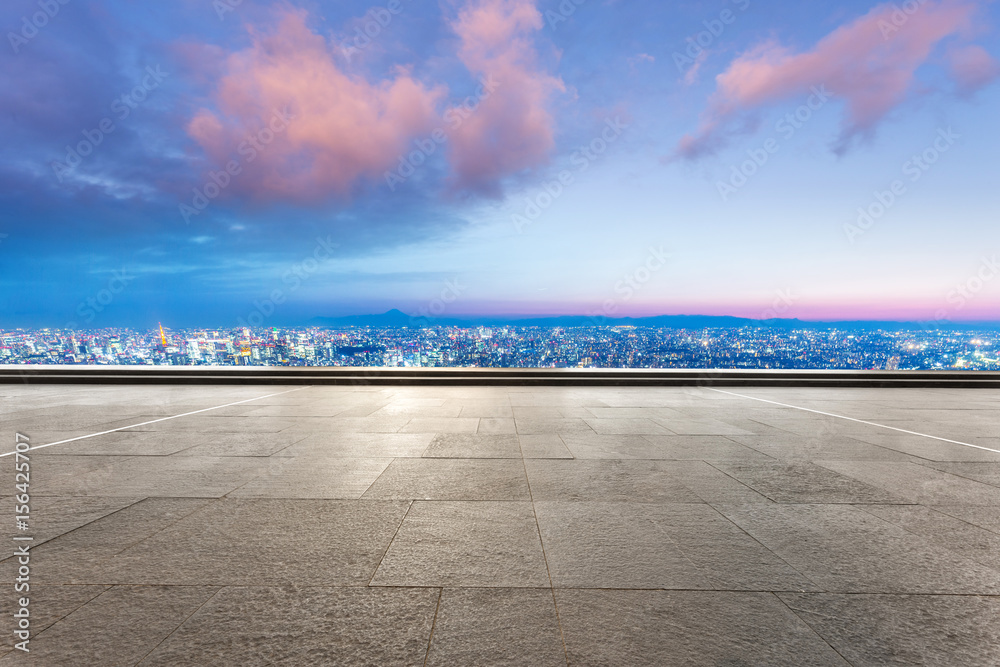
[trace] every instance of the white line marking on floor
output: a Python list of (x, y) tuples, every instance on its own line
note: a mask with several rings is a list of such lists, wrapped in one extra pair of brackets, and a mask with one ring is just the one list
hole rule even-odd
[[(96, 433), (51, 443), (31, 447), (26, 451), (31, 451), (52, 446), (59, 445), (121, 431), (128, 429), (178, 418), (241, 404), (303, 390), (311, 387), (311, 385), (290, 390), (253, 398), (218, 406), (211, 407), (182, 414), (162, 418)], [(13, 455), (16, 452), (8, 452), (0, 455), (0, 458)]]
[(909, 434), (987, 451), (1000, 454), (1000, 450), (963, 442), (957, 441), (922, 433), (907, 430), (849, 417), (802, 407), (791, 405), (769, 400), (708, 387), (705, 388), (709, 390), (746, 399), (764, 402), (780, 406), (814, 413), (887, 429)]

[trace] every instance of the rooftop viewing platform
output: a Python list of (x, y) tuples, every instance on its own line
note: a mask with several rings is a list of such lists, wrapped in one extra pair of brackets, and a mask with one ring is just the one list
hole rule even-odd
[[(15, 650), (8, 631), (0, 664), (146, 665), (217, 664), (361, 665), (855, 665), (906, 664), (992, 666), (1000, 662), (1000, 388), (406, 386), (9, 384), (0, 384), (0, 421), (9, 442), (0, 469), (13, 482), (17, 457), (30, 465), (30, 518), (10, 535), (31, 550), (27, 576), (14, 556), (3, 562), (6, 584), (30, 577), (30, 654)], [(7, 619), (17, 612), (15, 594), (0, 597)]]

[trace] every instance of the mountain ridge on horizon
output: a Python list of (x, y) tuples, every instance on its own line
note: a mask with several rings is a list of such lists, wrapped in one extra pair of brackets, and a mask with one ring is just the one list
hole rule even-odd
[(683, 328), (733, 328), (747, 326), (782, 328), (843, 328), (900, 330), (909, 328), (928, 329), (961, 328), (1000, 328), (1000, 321), (956, 322), (945, 320), (926, 322), (899, 320), (802, 320), (798, 318), (782, 318), (756, 319), (724, 315), (661, 315), (638, 317), (618, 317), (575, 315), (548, 315), (468, 316), (438, 317), (418, 315), (409, 315), (398, 309), (394, 308), (380, 314), (356, 315), (333, 317), (316, 317), (309, 320), (308, 325), (325, 327), (342, 326), (424, 327), (433, 326), (527, 326), (570, 327), (603, 326), (641, 326)]

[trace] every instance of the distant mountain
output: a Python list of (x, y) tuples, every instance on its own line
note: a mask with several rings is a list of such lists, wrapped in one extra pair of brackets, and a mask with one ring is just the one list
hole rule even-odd
[(413, 327), (442, 326), (461, 326), (469, 324), (464, 320), (437, 318), (430, 318), (418, 316), (410, 316), (397, 309), (393, 309), (382, 314), (362, 315), (338, 317), (318, 317), (310, 320), (309, 324), (313, 326), (328, 327)]
[(626, 317), (616, 318), (586, 315), (525, 317), (463, 317), (440, 318), (408, 315), (396, 308), (382, 314), (362, 315), (339, 317), (318, 317), (310, 320), (309, 325), (323, 327), (398, 327), (421, 328), (431, 326), (486, 326), (555, 327), (630, 326), (684, 329), (759, 327), (771, 327), (785, 329), (832, 329), (897, 331), (912, 329), (999, 329), (1000, 322), (958, 323), (947, 322), (853, 321), (806, 321), (793, 318), (760, 320), (727, 316), (689, 315), (666, 315), (636, 318)]
[(625, 317), (617, 318), (598, 315), (594, 316), (578, 315), (580, 316), (564, 316), (513, 318), (487, 320), (483, 321), (493, 326), (503, 325), (551, 327), (624, 326), (637, 326), (692, 329), (713, 328), (727, 328), (754, 325), (755, 321), (747, 319), (728, 316), (680, 315), (669, 315), (638, 318)]

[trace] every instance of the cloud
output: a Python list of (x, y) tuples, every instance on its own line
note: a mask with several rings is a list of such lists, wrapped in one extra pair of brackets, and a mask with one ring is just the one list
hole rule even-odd
[[(215, 171), (237, 156), (239, 146), (268, 125), (275, 111), (287, 110), (295, 117), (279, 137), (260, 150), (226, 190), (226, 194), (297, 203), (319, 202), (332, 196), (347, 197), (365, 180), (376, 181), (396, 166), (400, 156), (412, 151), (412, 140), (430, 135), (437, 128), (447, 128), (449, 183), (455, 190), (497, 196), (504, 178), (544, 163), (555, 145), (553, 119), (546, 105), (554, 92), (566, 90), (562, 81), (539, 68), (533, 35), (544, 26), (533, 0), (469, 0), (450, 26), (460, 39), (457, 58), (473, 76), (497, 87), (476, 104), (457, 105), (439, 113), (448, 87), (425, 85), (400, 67), (389, 81), (371, 81), (347, 71), (338, 51), (307, 27), (305, 11), (291, 9), (280, 11), (276, 27), (267, 33), (250, 28), (252, 46), (223, 57), (223, 65), (214, 75), (213, 108), (200, 108), (187, 124), (187, 132), (206, 151)], [(184, 43), (178, 51), (194, 56), (206, 52), (206, 48)]]
[[(682, 137), (674, 157), (694, 159), (716, 151), (760, 109), (790, 99), (806, 98), (812, 86), (824, 86), (844, 102), (845, 108), (836, 150), (843, 151), (858, 137), (869, 136), (888, 113), (905, 101), (913, 86), (917, 69), (927, 62), (938, 43), (948, 38), (967, 43), (973, 30), (978, 4), (962, 0), (924, 0), (908, 12), (895, 5), (880, 5), (865, 15), (831, 32), (808, 51), (796, 52), (775, 42), (764, 43), (739, 56), (716, 78), (717, 88), (711, 97), (695, 134)], [(981, 85), (996, 75), (989, 72), (996, 63), (979, 47), (965, 47), (952, 58), (952, 73), (961, 88)]]
[(697, 81), (700, 70), (709, 55), (709, 51), (707, 49), (703, 49), (698, 54), (693, 63), (685, 74), (683, 81), (686, 86), (691, 86)]
[(990, 83), (1000, 75), (1000, 64), (988, 53), (981, 47), (977, 45), (970, 45), (950, 50), (948, 59), (952, 75), (955, 80), (958, 92), (963, 95), (971, 94)]
[(655, 57), (647, 53), (639, 53), (634, 56), (628, 58), (627, 60), (629, 64), (633, 68), (642, 63), (655, 63), (656, 60)]
[[(274, 32), (264, 34), (251, 29), (252, 46), (227, 56), (224, 71), (213, 96), (216, 110), (200, 108), (186, 128), (218, 167), (240, 157), (243, 172), (234, 177), (227, 191), (263, 199), (303, 202), (321, 201), (332, 196), (346, 197), (361, 179), (380, 177), (405, 152), (412, 138), (430, 132), (438, 122), (436, 108), (445, 91), (440, 87), (428, 88), (400, 68), (391, 80), (371, 82), (340, 70), (324, 38), (309, 30), (304, 11), (290, 10), (282, 12)], [(249, 154), (237, 155), (239, 146), (251, 135), (257, 135), (278, 112), (287, 110), (293, 117), (284, 130), (250, 159)]]
[(554, 147), (554, 121), (546, 105), (556, 91), (566, 91), (563, 82), (538, 68), (533, 34), (543, 27), (543, 19), (532, 0), (472, 0), (459, 13), (452, 27), (461, 39), (458, 57), (471, 73), (497, 81), (498, 88), (456, 127), (451, 132), (448, 156), (452, 171), (453, 184), (456, 188), (495, 196), (499, 194), (500, 182), (504, 177), (544, 163)]

